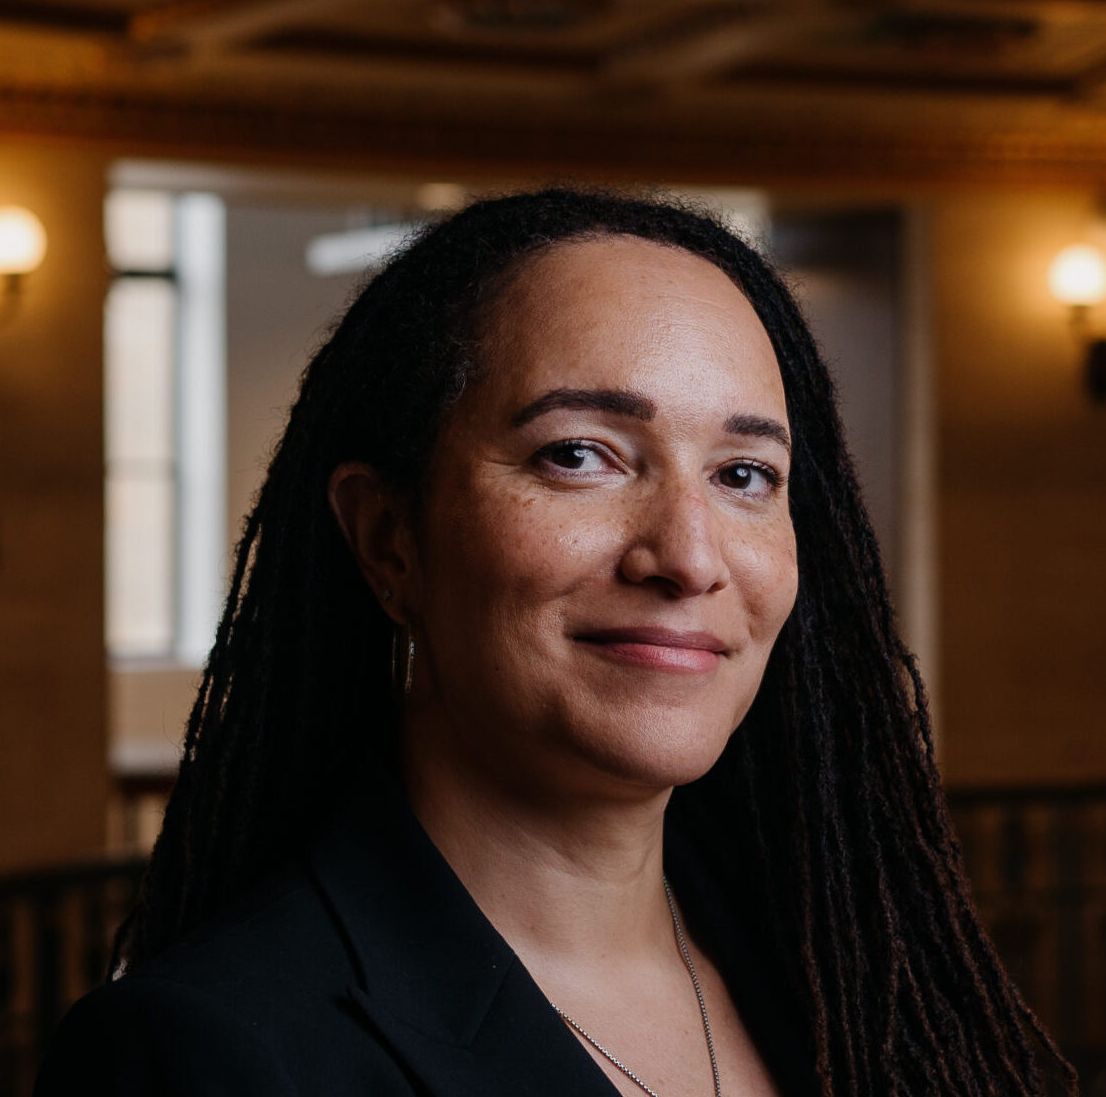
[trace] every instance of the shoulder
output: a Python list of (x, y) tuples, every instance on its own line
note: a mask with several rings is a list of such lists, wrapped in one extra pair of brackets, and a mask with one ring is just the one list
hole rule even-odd
[(70, 1009), (50, 1043), (34, 1097), (56, 1097), (89, 1091), (119, 1097), (231, 1097), (303, 1097), (366, 1094), (370, 1097), (409, 1097), (411, 1091), (385, 1047), (349, 1005), (349, 988), (357, 976), (344, 939), (307, 871), (292, 865), (249, 893), (229, 911), (194, 932), (138, 970), (93, 991)]
[(169, 1097), (198, 1094), (291, 1095), (297, 1093), (271, 1043), (271, 1036), (235, 1013), (211, 993), (169, 979), (139, 975), (100, 988), (83, 998), (66, 1016), (54, 1038), (35, 1091), (36, 1097), (52, 1097), (90, 1091), (122, 1095), (163, 1094)]
[[(233, 1006), (237, 1012), (251, 1014), (251, 1001), (274, 1003), (284, 996), (299, 998), (329, 991), (348, 982), (353, 970), (347, 948), (311, 878), (297, 861), (257, 885), (225, 911), (199, 927), (134, 973), (134, 980), (146, 978), (189, 987)], [(121, 986), (132, 977), (119, 980)]]

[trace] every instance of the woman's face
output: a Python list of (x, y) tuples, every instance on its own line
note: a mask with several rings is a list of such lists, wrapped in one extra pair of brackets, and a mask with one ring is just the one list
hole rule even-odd
[(750, 305), (720, 269), (688, 253), (626, 236), (557, 245), (528, 263), (497, 302), (485, 332), (480, 379), (468, 388), (447, 421), (435, 450), (409, 594), (417, 651), (407, 731), (449, 764), (536, 795), (544, 790), (660, 790), (698, 778), (711, 767), (753, 701), (772, 645), (794, 602), (797, 581), (794, 536), (788, 508), (789, 439), (783, 388), (771, 343)]

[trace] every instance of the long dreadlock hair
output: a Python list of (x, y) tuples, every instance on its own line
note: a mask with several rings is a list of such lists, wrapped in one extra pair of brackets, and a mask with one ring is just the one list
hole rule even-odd
[(440, 423), (479, 361), (479, 321), (513, 271), (541, 249), (576, 238), (623, 234), (681, 248), (718, 266), (743, 290), (771, 339), (782, 376), (794, 444), (789, 498), (798, 547), (799, 591), (752, 708), (709, 775), (675, 793), (672, 807), (705, 821), (700, 833), (736, 905), (764, 912), (805, 1012), (823, 1095), (1036, 1095), (1046, 1093), (1046, 1064), (1074, 1094), (1075, 1076), (1006, 975), (975, 914), (938, 779), (922, 681), (895, 627), (877, 546), (843, 439), (831, 380), (793, 298), (766, 262), (710, 215), (675, 202), (590, 191), (554, 189), (479, 202), (423, 231), (368, 282), (303, 374), (299, 394), (240, 541), (224, 613), (189, 720), (180, 769), (136, 906), (117, 936), (113, 970), (137, 968), (217, 911), (311, 834), (339, 792), (387, 764), (399, 725), (388, 673), (392, 626), (359, 574), (327, 504), (331, 470), (344, 461), (365, 461), (416, 502)]

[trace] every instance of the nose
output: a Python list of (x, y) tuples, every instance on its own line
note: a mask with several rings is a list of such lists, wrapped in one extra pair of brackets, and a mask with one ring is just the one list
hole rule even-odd
[(722, 524), (701, 486), (684, 484), (678, 487), (669, 484), (652, 493), (632, 518), (625, 550), (620, 562), (620, 574), (631, 583), (656, 585), (673, 597), (689, 597), (721, 590), (730, 583), (730, 573), (725, 554)]

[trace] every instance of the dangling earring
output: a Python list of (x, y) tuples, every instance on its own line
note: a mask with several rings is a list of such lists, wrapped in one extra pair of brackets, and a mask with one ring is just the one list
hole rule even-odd
[[(415, 657), (415, 642), (413, 634), (409, 628), (404, 628), (407, 637), (402, 678), (404, 695), (410, 694), (412, 688)], [(398, 627), (393, 630), (391, 654), (391, 678), (393, 685), (398, 688), (400, 680), (398, 651), (399, 647), (399, 636), (401, 629)]]

